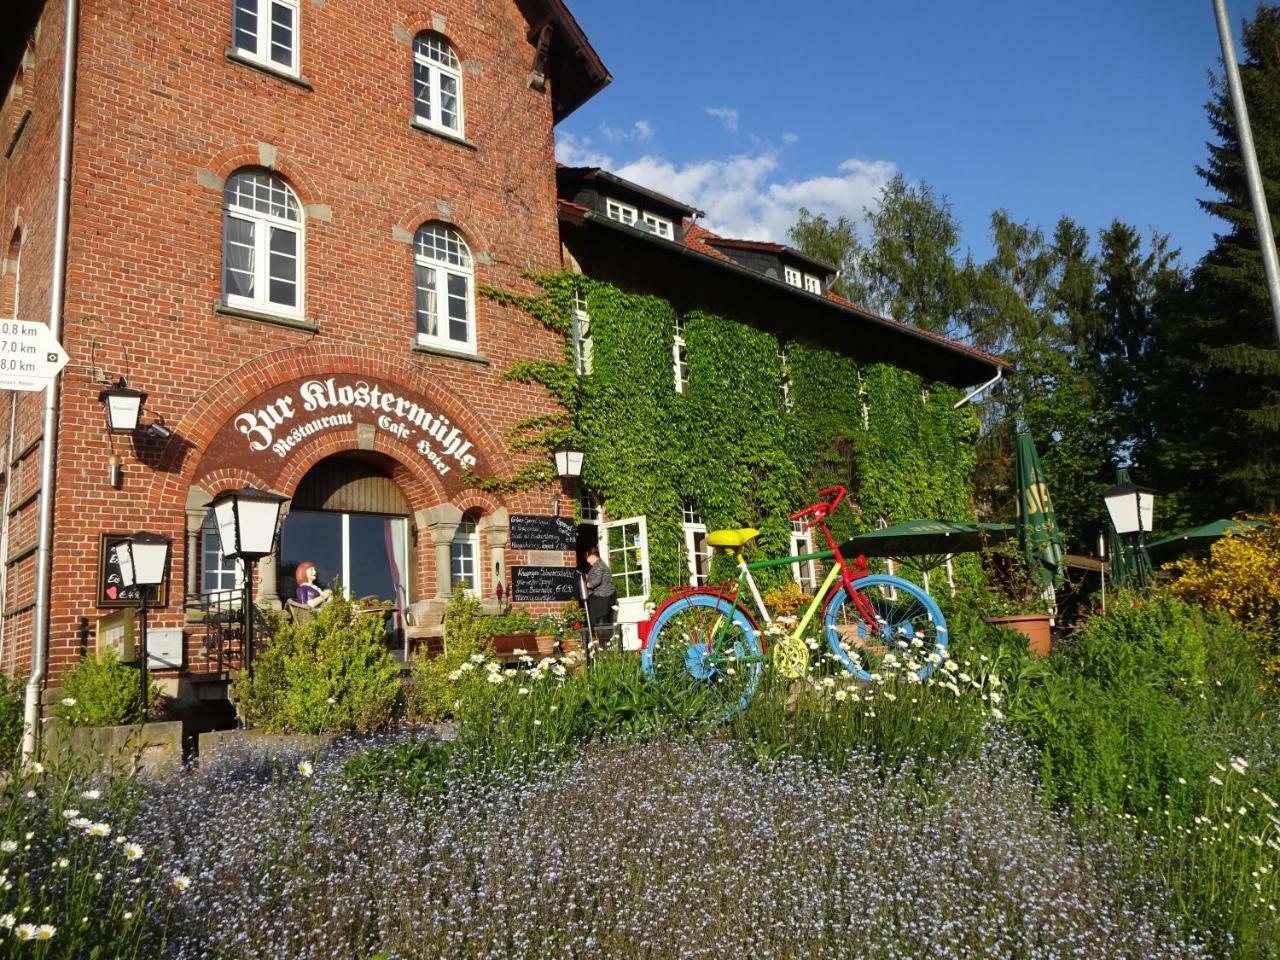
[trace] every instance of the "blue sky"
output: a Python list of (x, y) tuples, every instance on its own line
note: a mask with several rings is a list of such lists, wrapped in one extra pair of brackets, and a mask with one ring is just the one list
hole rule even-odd
[[(707, 226), (738, 237), (783, 240), (799, 206), (857, 217), (894, 172), (929, 184), (949, 198), (963, 231), (962, 244), (980, 258), (989, 254), (988, 219), (997, 206), (1050, 231), (1060, 214), (1068, 214), (1095, 234), (1115, 218), (1168, 233), (1190, 263), (1208, 249), (1218, 224), (1197, 207), (1207, 190), (1195, 171), (1211, 135), (1203, 107), (1210, 94), (1206, 71), (1217, 68), (1218, 42), (1210, 0), (991, 0), (963, 3), (956, 0), (795, 0), (783, 4), (744, 0), (569, 0), (573, 11), (615, 77), (612, 84), (558, 127), (558, 155), (563, 162), (599, 164), (707, 210)], [(1227, 0), (1238, 45), (1241, 20), (1255, 5)]]

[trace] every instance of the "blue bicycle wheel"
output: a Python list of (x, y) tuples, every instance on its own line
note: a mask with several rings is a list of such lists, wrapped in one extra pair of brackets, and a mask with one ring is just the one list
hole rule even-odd
[(948, 629), (942, 612), (929, 594), (912, 582), (891, 575), (870, 575), (853, 581), (860, 602), (852, 601), (843, 585), (832, 594), (825, 608), (824, 619), (826, 638), (832, 653), (844, 668), (861, 680), (871, 680), (874, 675), (902, 675), (910, 671), (923, 680), (947, 655)]
[(642, 653), (642, 668), (647, 676), (684, 692), (695, 692), (711, 699), (713, 711), (726, 719), (743, 709), (757, 688), (763, 666), (761, 642), (749, 617), (743, 609), (725, 598), (711, 594), (691, 594), (672, 601), (658, 613)]

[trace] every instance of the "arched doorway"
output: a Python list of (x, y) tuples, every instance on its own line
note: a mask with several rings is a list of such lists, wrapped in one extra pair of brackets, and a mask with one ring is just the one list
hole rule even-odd
[(279, 552), (279, 587), (281, 598), (293, 597), (296, 585), (293, 575), (298, 564), (308, 560), (316, 565), (322, 585), (339, 586), (357, 600), (366, 598), (392, 602), (402, 612), (412, 599), (412, 510), (404, 493), (392, 478), (390, 460), (379, 453), (356, 452), (333, 455), (315, 464), (298, 484), (281, 530)]

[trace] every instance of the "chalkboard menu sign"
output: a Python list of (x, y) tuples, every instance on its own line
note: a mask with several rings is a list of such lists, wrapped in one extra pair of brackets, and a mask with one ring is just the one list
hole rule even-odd
[(518, 602), (543, 601), (563, 602), (578, 598), (578, 571), (572, 567), (530, 566), (513, 566), (509, 568), (512, 579), (511, 600)]
[(516, 514), (509, 517), (511, 545), (512, 549), (560, 551), (574, 551), (577, 545), (577, 528), (571, 519), (557, 516), (523, 515)]
[[(97, 607), (104, 608), (137, 607), (139, 602), (139, 587), (123, 587), (119, 563), (116, 556), (116, 547), (129, 538), (129, 534), (102, 533), (100, 539)], [(152, 589), (152, 595), (147, 602), (149, 609), (168, 606), (168, 582)]]

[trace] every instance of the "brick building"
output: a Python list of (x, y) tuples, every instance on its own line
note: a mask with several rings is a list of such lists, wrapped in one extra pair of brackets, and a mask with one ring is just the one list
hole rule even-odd
[[(686, 311), (711, 311), (774, 337), (774, 366), (789, 345), (809, 341), (860, 365), (887, 364), (918, 375), (917, 401), (937, 382), (955, 391), (996, 377), (1001, 360), (869, 312), (830, 293), (834, 268), (787, 246), (717, 237), (700, 226), (695, 208), (597, 169), (556, 168), (553, 126), (611, 79), (561, 0), (434, 0), (430, 6), (406, 0), (78, 0), (65, 244), (58, 245), (58, 177), (66, 0), (18, 0), (0, 44), (0, 239), (4, 239), (0, 316), (59, 321), (69, 361), (51, 409), (40, 392), (0, 397), (3, 497), (0, 526), (0, 671), (26, 677), (40, 623), (47, 624), (48, 689), (95, 641), (102, 620), (133, 605), (112, 579), (111, 538), (144, 529), (174, 538), (170, 586), (149, 620), (181, 665), (158, 673), (181, 701), (221, 697), (236, 656), (208, 626), (211, 609), (235, 610), (241, 569), (225, 558), (207, 505), (217, 493), (249, 484), (290, 497), (277, 556), (263, 561), (253, 593), (267, 605), (292, 596), (294, 566), (307, 559), (356, 594), (436, 609), (460, 582), (492, 605), (518, 565), (571, 565), (573, 553), (514, 549), (510, 516), (565, 512), (566, 493), (578, 500), (578, 542), (612, 546), (626, 634), (633, 640), (655, 580), (706, 577), (704, 507), (668, 490), (644, 517), (626, 491), (538, 485), (509, 495), (486, 492), (469, 478), (508, 479), (540, 453), (512, 453), (511, 433), (522, 420), (561, 411), (542, 386), (503, 379), (514, 362), (565, 359), (565, 340), (519, 309), (481, 295), (481, 288), (536, 294), (530, 275), (566, 269), (663, 300), (671, 316), (642, 346), (670, 359), (670, 379), (652, 386), (658, 408), (688, 387), (682, 318)], [(140, 428), (129, 434), (109, 433), (100, 391), (121, 377), (146, 395)], [(46, 620), (40, 605), (40, 486), (46, 454), (54, 477)], [(570, 348), (580, 375), (590, 375), (591, 316), (575, 302)], [(773, 385), (786, 394), (785, 359)], [(625, 477), (651, 470), (641, 459)]]
[[(155, 630), (187, 629), (182, 675), (197, 680), (215, 668), (181, 598), (234, 590), (238, 571), (222, 557), (206, 504), (222, 490), (250, 483), (294, 498), (282, 532), (282, 563), (263, 562), (256, 594), (267, 601), (291, 593), (291, 565), (308, 558), (357, 592), (404, 601), (445, 596), (456, 579), (466, 579), (486, 598), (526, 553), (506, 550), (509, 514), (551, 512), (550, 488), (499, 497), (467, 486), (463, 475), (506, 476), (519, 467), (503, 436), (517, 420), (552, 409), (544, 389), (498, 380), (514, 361), (559, 357), (563, 343), (524, 314), (478, 295), (481, 286), (529, 292), (526, 274), (560, 269), (553, 125), (609, 82), (609, 75), (561, 1), (263, 0), (81, 0), (77, 17), (62, 341), (70, 357), (58, 394), (48, 645), (51, 681), (94, 644), (95, 623), (123, 600), (104, 576), (110, 535), (145, 529), (175, 538), (169, 598), (150, 618)], [(50, 318), (54, 261), (61, 82), (67, 2), (19, 0), (5, 15), (14, 28), (1, 42), (0, 227), (6, 247), (0, 315), (43, 321)], [(29, 670), (36, 597), (42, 393), (0, 399), (5, 482), (0, 551), (4, 558), (0, 670), (21, 677)], [(142, 427), (130, 436), (109, 434), (99, 391), (120, 377), (146, 394)]]

